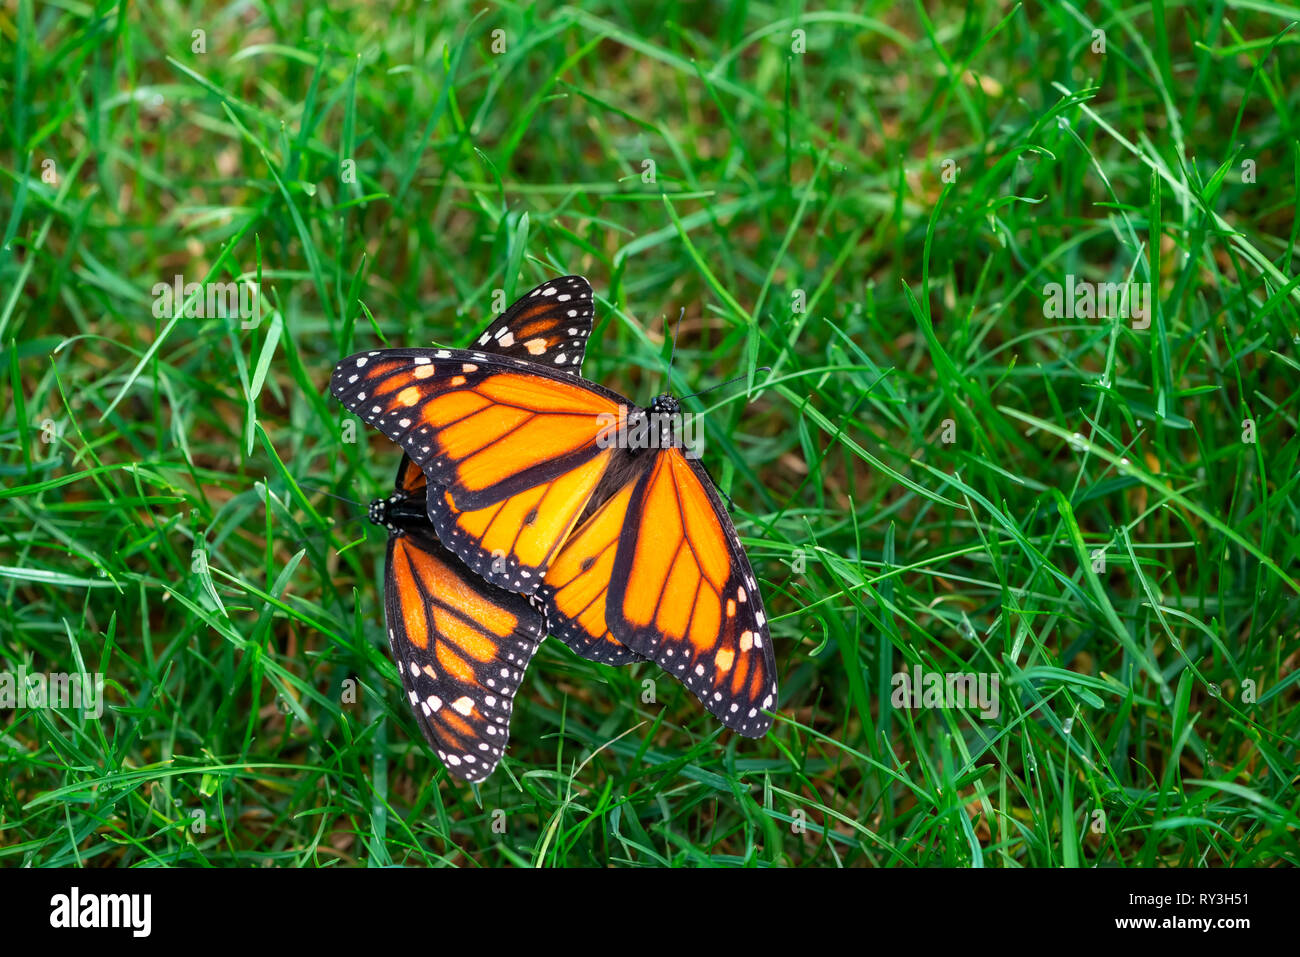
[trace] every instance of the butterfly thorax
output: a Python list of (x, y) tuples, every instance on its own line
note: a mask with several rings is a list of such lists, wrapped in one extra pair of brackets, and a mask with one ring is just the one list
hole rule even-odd
[(392, 532), (398, 532), (415, 525), (427, 525), (429, 521), (422, 498), (417, 499), (400, 491), (386, 498), (379, 498), (371, 501), (368, 508), (368, 518), (373, 524), (388, 528)]

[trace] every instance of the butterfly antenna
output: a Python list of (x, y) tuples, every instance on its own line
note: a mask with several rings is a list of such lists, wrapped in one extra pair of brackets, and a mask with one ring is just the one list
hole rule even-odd
[[(681, 397), (682, 399), (686, 399), (700, 396), (746, 378), (746, 374), (742, 374), (692, 394)], [(755, 372), (771, 372), (771, 367), (756, 367)]]
[(672, 345), (670, 352), (670, 361), (668, 367), (667, 380), (665, 393), (671, 393), (671, 373), (675, 356), (675, 352), (677, 341), (680, 331), (681, 323), (684, 316), (684, 307), (682, 307), (676, 324), (674, 330)]
[(352, 499), (335, 494), (324, 489), (301, 484), (298, 486), (304, 491), (322, 494), (346, 503), (351, 505), (359, 509), (364, 509), (365, 505)]

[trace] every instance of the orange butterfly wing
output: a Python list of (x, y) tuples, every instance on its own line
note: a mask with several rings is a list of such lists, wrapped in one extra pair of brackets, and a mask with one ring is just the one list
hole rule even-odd
[(577, 653), (592, 660), (620, 663), (640, 657), (614, 635), (607, 622), (608, 589), (616, 552), (632, 490), (632, 484), (626, 484), (621, 490), (601, 504), (566, 541), (563, 548), (550, 566), (538, 594), (546, 606), (549, 631)]
[[(476, 349), (496, 357), (512, 358), (542, 364), (575, 378), (580, 375), (594, 316), (594, 296), (589, 283), (581, 276), (568, 276), (542, 283), (522, 297), (474, 339)], [(541, 493), (526, 494), (509, 506), (503, 502), (483, 510), (483, 515), (462, 517), (450, 493), (435, 487), (429, 497), (429, 512), (438, 518), (437, 528), (446, 541), (459, 537), (464, 529), (472, 531), (476, 526), (503, 538), (488, 549), (485, 542), (478, 542), (478, 548), (503, 557), (520, 543), (518, 536), (505, 540), (510, 521), (533, 510), (531, 500)], [(603, 663), (619, 666), (643, 659), (617, 641), (607, 629), (597, 635), (557, 634), (576, 654)], [(523, 544), (536, 548), (549, 542), (539, 542), (535, 527)], [(549, 495), (559, 494), (559, 490), (551, 489)], [(558, 515), (557, 522), (568, 516)]]
[(757, 584), (738, 537), (706, 473), (678, 448), (657, 452), (639, 475), (610, 497), (570, 538), (549, 570), (541, 591), (550, 627), (557, 635), (594, 637), (606, 632), (635, 652), (651, 659), (684, 683), (722, 723), (749, 737), (763, 736), (773, 723), (768, 711), (776, 700), (776, 662)]
[(576, 374), (580, 372), (594, 317), (594, 293), (587, 280), (580, 276), (565, 276), (543, 282), (522, 296), (482, 331), (474, 340), (474, 348), (498, 356), (545, 364)]
[(427, 740), (453, 775), (465, 781), (482, 781), (497, 766), (504, 751), (514, 697), (527, 665), (545, 634), (545, 618), (523, 598), (479, 581), (426, 530), (408, 530), (390, 537), (387, 560), (386, 605), (390, 647), (412, 708)]
[(620, 640), (682, 680), (723, 723), (746, 736), (760, 737), (771, 727), (772, 717), (764, 712), (774, 706), (777, 692), (774, 650), (757, 583), (737, 533), (706, 472), (678, 448), (661, 451), (632, 494), (629, 512), (613, 567), (609, 595), (611, 630)]
[(533, 373), (519, 360), (496, 360), (480, 352), (417, 349), (376, 352), (349, 357), (337, 366), (330, 386), (342, 403), (393, 439), (429, 476), (429, 516), (442, 540), (488, 581), (521, 593), (533, 593), (551, 559), (572, 528), (607, 469), (613, 449), (602, 446), (601, 438), (620, 422), (624, 408), (578, 379)]

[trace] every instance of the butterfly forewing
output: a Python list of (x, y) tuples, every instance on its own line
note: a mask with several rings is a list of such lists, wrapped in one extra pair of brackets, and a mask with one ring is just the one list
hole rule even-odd
[(607, 622), (613, 634), (635, 652), (649, 658), (682, 681), (726, 725), (749, 737), (760, 737), (770, 728), (777, 689), (775, 657), (757, 583), (737, 534), (706, 473), (677, 448), (661, 452), (631, 494), (610, 575)]
[(579, 374), (592, 328), (594, 313), (594, 296), (590, 284), (582, 276), (565, 276), (544, 282), (523, 295), (500, 316), (491, 322), (474, 340), (474, 349), (500, 356), (548, 365), (554, 368)]
[(527, 370), (519, 360), (501, 359), (473, 351), (416, 349), (357, 354), (337, 365), (331, 387), (340, 401), (389, 436), (422, 468), (429, 480), (428, 510), (440, 538), (488, 581), (527, 595), (535, 592), (546, 569), (600, 483), (614, 451), (601, 439), (616, 430), (627, 410), (616, 397), (571, 375)]

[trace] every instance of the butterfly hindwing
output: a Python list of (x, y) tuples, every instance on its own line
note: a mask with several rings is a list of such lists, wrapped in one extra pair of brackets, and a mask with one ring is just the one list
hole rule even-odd
[(425, 529), (408, 529), (390, 537), (387, 560), (386, 605), (391, 650), (409, 700), (427, 740), (453, 775), (468, 782), (486, 778), (500, 761), (506, 743), (514, 697), (528, 663), (545, 634), (545, 619), (525, 598), (490, 586), (475, 577)]
[(489, 505), (465, 510), (452, 489), (443, 489), (440, 494), (430, 493), (427, 501), (430, 518), (440, 537), (478, 573), (490, 581), (524, 594), (534, 594), (550, 563), (570, 533), (599, 484), (609, 463), (610, 453), (603, 452), (555, 476), (524, 484), (520, 490)]
[(625, 483), (622, 488), (603, 502), (566, 541), (562, 550), (550, 566), (537, 595), (547, 610), (548, 624), (552, 634), (581, 656), (611, 664), (624, 664), (642, 657), (616, 638), (607, 624), (607, 596), (617, 547), (633, 489), (633, 483)]

